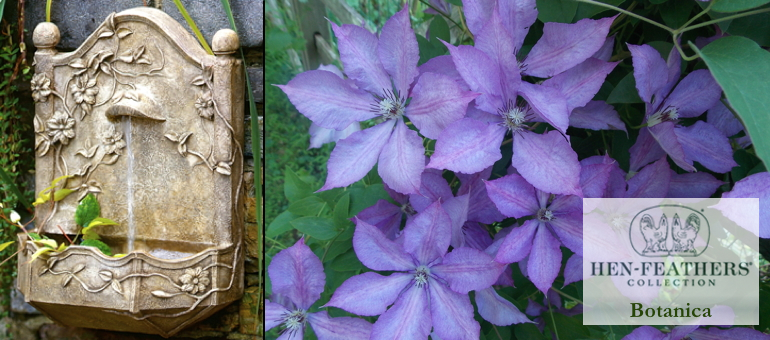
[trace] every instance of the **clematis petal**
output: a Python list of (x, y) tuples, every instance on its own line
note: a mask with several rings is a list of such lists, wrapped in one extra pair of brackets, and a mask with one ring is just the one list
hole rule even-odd
[(480, 33), (492, 14), (497, 1), (493, 0), (463, 0), (463, 11), (465, 15), (468, 28), (475, 35)]
[(379, 156), (378, 172), (383, 181), (392, 189), (398, 192), (405, 194), (415, 193), (419, 191), (420, 185), (420, 176), (424, 169), (424, 148), (422, 144), (422, 140), (415, 131), (409, 129), (401, 118), (399, 119), (394, 130)]
[(531, 26), (537, 19), (538, 13), (535, 0), (517, 0), (513, 1), (498, 1), (498, 8), (502, 22), (508, 32), (511, 36), (514, 48), (516, 51), (520, 50), (524, 40)]
[(515, 228), (507, 235), (498, 249), (495, 261), (502, 263), (511, 263), (518, 262), (525, 258), (531, 252), (534, 237), (540, 223), (536, 220), (527, 220), (521, 227)]
[(524, 74), (541, 78), (549, 78), (581, 63), (598, 51), (605, 42), (610, 26), (616, 17), (610, 17), (597, 20), (583, 19), (573, 24), (569, 24), (550, 22), (544, 24), (543, 35), (533, 47), (525, 61), (526, 67), (522, 70)]
[(524, 81), (521, 85), (519, 95), (521, 95), (534, 110), (538, 115), (542, 119), (563, 133), (565, 133), (569, 125), (569, 111), (567, 107), (566, 99), (560, 90), (550, 87), (532, 84)]
[(592, 156), (581, 161), (581, 171), (580, 184), (585, 197), (588, 198), (602, 198), (606, 194), (612, 168), (617, 167), (616, 162), (604, 162), (604, 159), (609, 158), (608, 156)]
[(719, 101), (722, 89), (716, 82), (708, 70), (703, 69), (696, 70), (686, 76), (674, 89), (664, 102), (662, 106), (664, 108), (670, 106), (676, 107), (679, 118), (687, 118), (696, 117), (715, 105)]
[(690, 127), (678, 127), (674, 129), (677, 139), (681, 144), (687, 159), (691, 159), (698, 162), (710, 170), (720, 173), (726, 173), (738, 165), (733, 158), (733, 151), (729, 141), (717, 128), (710, 124), (702, 121), (698, 121)]
[(440, 202), (435, 202), (422, 212), (418, 214), (410, 221), (408, 221), (404, 229), (404, 249), (415, 257), (419, 264), (426, 265), (432, 262), (436, 259), (446, 254), (451, 240), (451, 220), (448, 214), (444, 210)]
[(459, 86), (462, 91), (469, 91), (470, 87), (465, 82), (457, 70), (452, 59), (452, 55), (443, 55), (432, 58), (418, 67), (418, 71), (420, 76), (425, 73), (431, 73), (440, 74), (448, 77), (454, 81)]
[(566, 214), (560, 214), (553, 220), (548, 223), (553, 227), (553, 231), (557, 234), (562, 244), (571, 250), (576, 254), (582, 256), (582, 252), (583, 240), (582, 236), (583, 232), (582, 217), (582, 211), (574, 211)]
[(636, 172), (642, 167), (663, 157), (666, 153), (652, 135), (649, 129), (643, 128), (639, 130), (639, 134), (635, 143), (629, 150), (630, 156), (630, 161), (629, 172)]
[[(463, 231), (465, 235), (466, 242), (465, 246), (480, 250), (484, 250), (491, 245), (493, 240), (490, 236), (488, 231), (478, 223), (474, 222), (466, 222), (463, 227)], [(494, 256), (494, 253), (490, 254)]]
[(722, 329), (715, 327), (711, 327), (707, 329), (699, 328), (694, 330), (687, 335), (693, 340), (764, 340), (768, 339), (768, 335), (760, 331), (749, 328), (741, 327), (737, 327), (729, 329)]
[(515, 58), (515, 47), (512, 43), (512, 38), (503, 25), (497, 9), (494, 9), (489, 20), (481, 31), (475, 38), (475, 48), (483, 52), (490, 58), (494, 65), (496, 73), (500, 79), (501, 96), (504, 102), (511, 100), (515, 100), (517, 92), (521, 83), (520, 71)]
[(325, 275), (323, 271), (323, 265), (317, 256), (312, 252), (308, 246), (304, 244), (304, 239), (301, 239), (292, 246), (283, 250), (274, 256), (268, 269), (268, 273), (271, 280), (273, 293), (283, 295), (289, 298), (298, 308), (305, 309), (309, 308), (320, 296), (323, 291), (325, 283)]
[(334, 74), (326, 71), (313, 70), (299, 74), (286, 85), (275, 85), (284, 91), (297, 110), (315, 123), (323, 127), (338, 130), (342, 130), (348, 127), (352, 123), (369, 119), (377, 116), (371, 109), (371, 105), (374, 101), (373, 97), (364, 91), (350, 87), (345, 81)]
[(453, 196), (452, 190), (446, 180), (440, 175), (442, 173), (433, 171), (424, 171), (421, 176), (421, 184), (419, 192), (414, 194), (409, 195), (409, 201), (412, 206), (417, 212), (421, 212), (434, 202), (440, 200), (445, 201)]
[(562, 254), (559, 248), (560, 243), (551, 233), (548, 229), (541, 225), (538, 229), (533, 241), (530, 256), (527, 265), (527, 272), (530, 279), (535, 286), (541, 291), (545, 293), (550, 289), (555, 279), (558, 275), (561, 267)]
[(381, 315), (372, 327), (371, 340), (398, 340), (402, 339), (411, 340), (426, 340), (431, 330), (432, 323), (429, 303), (428, 290), (424, 288), (419, 288), (414, 284), (404, 291), (400, 297), (390, 309)]
[(722, 132), (728, 137), (731, 137), (744, 130), (744, 128), (741, 122), (723, 103), (717, 102), (714, 107), (713, 107), (707, 111), (707, 122), (715, 127)]
[(465, 236), (462, 229), (464, 224), (467, 220), (469, 205), (469, 195), (466, 194), (455, 197), (448, 198), (442, 205), (444, 209), (450, 217), (452, 223), (451, 228), (452, 237), (451, 238), (450, 245), (455, 248), (464, 246), (465, 242)]
[(529, 132), (524, 130), (520, 135), (514, 136), (512, 164), (527, 181), (540, 190), (554, 194), (573, 194), (583, 197), (579, 184), (580, 168), (576, 153), (562, 135), (556, 131), (550, 131), (541, 135)]
[(283, 315), (290, 312), (287, 308), (277, 303), (266, 300), (265, 303), (265, 332), (279, 325), (283, 322)]
[(357, 132), (342, 140), (338, 141), (330, 156), (327, 166), (328, 174), (324, 186), (318, 191), (322, 191), (337, 187), (343, 187), (353, 183), (364, 177), (377, 162), (377, 160), (388, 141), (395, 122), (394, 120), (390, 120), (370, 128)]
[(671, 169), (671, 179), (668, 194), (664, 197), (677, 198), (692, 198), (711, 197), (721, 185), (725, 184), (725, 182), (718, 180), (711, 174), (704, 172), (677, 174)]
[(403, 213), (399, 207), (394, 205), (386, 200), (380, 199), (376, 204), (361, 211), (356, 217), (367, 223), (378, 227), (388, 239), (393, 240), (400, 227), (401, 219)]
[(590, 101), (586, 106), (575, 108), (569, 116), (569, 125), (574, 127), (583, 128), (594, 130), (620, 130), (627, 133), (626, 127), (614, 107), (603, 101)]
[(396, 89), (404, 96), (409, 92), (410, 85), (418, 73), (417, 68), (417, 64), (419, 60), (419, 51), (414, 32), (411, 27), (408, 6), (404, 5), (403, 9), (388, 19), (382, 29), (377, 47), (377, 52), (384, 68), (392, 78)]
[(469, 86), (471, 90), (481, 94), (476, 101), (477, 105), (483, 110), (489, 112), (495, 112), (499, 108), (504, 104), (500, 98), (503, 92), (501, 85), (501, 79), (495, 64), (493, 60), (482, 51), (471, 46), (465, 45), (455, 46), (445, 42), (443, 43), (448, 49), (458, 72)]
[(437, 139), (442, 131), (451, 123), (464, 118), (468, 104), (480, 94), (471, 92), (464, 92), (456, 82), (450, 78), (437, 73), (425, 73), (420, 76), (411, 93), (411, 101), (407, 107), (405, 113), (412, 123), (419, 129), (421, 134), (428, 138)]
[(410, 256), (405, 253), (403, 246), (386, 238), (384, 234), (377, 228), (363, 221), (356, 219), (356, 227), (353, 238), (353, 246), (357, 256), (362, 263), (369, 268), (375, 270), (400, 271), (405, 271), (417, 268)]
[(467, 220), (479, 222), (487, 224), (503, 220), (505, 218), (490, 199), (484, 181), (490, 177), (492, 168), (491, 166), (481, 172), (471, 175), (459, 173), (457, 175), (461, 182), (461, 187), (457, 190), (458, 195), (469, 193), (469, 200)]
[(310, 139), (310, 144), (309, 148), (320, 148), (324, 144), (337, 141), (337, 140), (346, 138), (353, 133), (361, 130), (359, 122), (352, 123), (346, 128), (340, 131), (337, 130), (324, 128), (312, 122), (309, 129)]
[(385, 312), (387, 307), (394, 303), (404, 290), (413, 284), (414, 275), (405, 273), (394, 273), (389, 276), (385, 276), (372, 272), (367, 272), (348, 279), (339, 286), (332, 297), (326, 305), (340, 308), (352, 313), (364, 316), (370, 316), (379, 315)]
[(642, 326), (637, 328), (632, 332), (623, 338), (623, 340), (662, 340), (667, 339), (666, 335), (659, 330), (653, 327), (649, 326)]
[[(761, 172), (749, 176), (735, 183), (732, 191), (723, 194), (722, 197), (727, 198), (759, 198), (759, 228), (758, 236), (762, 238), (770, 238), (770, 173), (766, 172)], [(751, 221), (752, 208), (747, 205), (736, 206), (731, 204), (728, 208), (720, 208), (724, 215), (745, 228), (756, 231), (756, 227), (751, 227), (755, 222), (748, 222)]]
[(587, 60), (568, 70), (544, 81), (543, 85), (561, 90), (567, 100), (567, 106), (569, 112), (575, 108), (585, 106), (596, 94), (604, 82), (605, 78), (614, 68), (620, 62), (607, 62), (594, 58), (588, 58)]
[[(627, 44), (628, 48), (632, 55), (632, 60), (634, 71), (634, 77), (639, 95), (642, 100), (647, 103), (653, 103), (652, 98), (659, 90), (666, 86), (668, 75), (668, 69), (666, 63), (660, 55), (660, 53), (649, 45), (635, 45)], [(663, 98), (656, 98), (656, 102), (660, 102)]]
[(526, 216), (533, 215), (538, 211), (540, 207), (535, 195), (535, 188), (521, 176), (517, 174), (511, 174), (495, 180), (485, 182), (486, 188), (490, 199), (505, 216), (519, 218)]
[(473, 307), (470, 302), (468, 295), (464, 294), (459, 294), (449, 289), (435, 280), (430, 280), (428, 286), (430, 293), (430, 310), (435, 333), (442, 339), (451, 340), (474, 340), (479, 339), (480, 333), (480, 324), (473, 318), (474, 312)]
[(371, 93), (382, 94), (383, 90), (392, 88), (391, 81), (381, 62), (377, 53), (378, 39), (374, 34), (359, 26), (353, 25), (348, 25), (338, 26), (330, 22), (332, 28), (337, 39), (340, 58), (345, 71), (349, 78), (354, 80), (358, 87)]
[(320, 312), (308, 314), (308, 321), (319, 340), (368, 340), (371, 332), (372, 324), (363, 319), (350, 317), (342, 317), (330, 318), (325, 310)]
[(435, 152), (431, 157), (428, 168), (443, 169), (470, 174), (478, 172), (490, 166), (502, 157), (500, 146), (504, 138), (506, 129), (500, 125), (481, 122), (468, 118), (464, 118), (451, 124), (440, 134), (435, 146)]
[(645, 167), (630, 179), (628, 181), (628, 190), (626, 196), (628, 198), (652, 198), (665, 197), (669, 190), (670, 186), (670, 180), (671, 172), (665, 157), (662, 157), (661, 159)]
[(692, 160), (687, 157), (683, 147), (677, 136), (675, 124), (672, 122), (663, 122), (648, 128), (650, 133), (660, 146), (671, 158), (676, 164), (685, 170), (690, 172), (697, 171), (692, 164)]
[(276, 340), (300, 340), (304, 339), (304, 327), (303, 327), (294, 332), (285, 332), (280, 335)]
[(602, 46), (592, 57), (601, 60), (605, 61), (609, 61), (612, 55), (614, 49), (615, 39), (615, 34), (607, 38)]
[(549, 209), (553, 211), (556, 215), (565, 213), (576, 212), (581, 212), (583, 207), (582, 201), (579, 197), (571, 195), (557, 195), (548, 206)]
[(452, 290), (461, 294), (466, 294), (470, 291), (475, 290), (481, 290), (489, 287), (496, 282), (506, 266), (495, 261), (488, 255), (481, 250), (465, 247), (456, 248), (450, 253), (444, 256), (443, 262), (430, 268), (432, 274), (446, 281)]
[(566, 286), (573, 282), (577, 282), (583, 280), (583, 258), (579, 255), (573, 254), (568, 260), (565, 266), (564, 273), (564, 280), (565, 278), (564, 286)]
[(483, 290), (476, 291), (475, 295), (475, 299), (479, 314), (486, 320), (495, 325), (500, 326), (504, 326), (521, 323), (531, 323), (527, 316), (508, 300), (498, 295), (494, 289), (491, 287)]

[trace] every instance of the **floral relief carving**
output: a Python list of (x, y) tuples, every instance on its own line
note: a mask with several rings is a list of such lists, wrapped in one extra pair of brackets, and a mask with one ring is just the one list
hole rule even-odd
[(191, 268), (185, 269), (185, 274), (179, 277), (182, 284), (181, 290), (192, 294), (196, 294), (204, 292), (210, 282), (209, 275), (210, 275), (208, 270), (204, 270), (200, 267), (196, 267), (195, 269)]
[(60, 111), (56, 111), (51, 119), (49, 119), (46, 123), (48, 131), (48, 136), (51, 137), (50, 144), (54, 144), (59, 141), (63, 145), (68, 145), (70, 139), (75, 137), (75, 131), (74, 129), (75, 123), (74, 119), (69, 117), (66, 113)]
[(51, 94), (52, 92), (51, 87), (51, 80), (43, 73), (39, 73), (34, 75), (31, 81), (31, 87), (33, 99), (36, 102), (46, 102)]

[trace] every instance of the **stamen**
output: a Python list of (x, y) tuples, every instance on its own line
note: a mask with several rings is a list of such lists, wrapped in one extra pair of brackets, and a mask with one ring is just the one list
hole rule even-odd
[(414, 215), (417, 213), (414, 208), (413, 208), (409, 202), (406, 202), (401, 208), (402, 213), (405, 213), (410, 215)]
[(424, 266), (419, 266), (416, 270), (415, 277), (414, 275), (415, 280), (415, 284), (416, 284), (418, 288), (421, 288), (428, 284), (428, 280), (430, 271), (428, 267)]
[(555, 217), (552, 211), (546, 208), (541, 208), (537, 213), (537, 217), (540, 221), (547, 222), (551, 221), (555, 219)]
[(524, 125), (532, 116), (528, 107), (520, 106), (515, 105), (512, 100), (502, 107), (504, 108), (498, 109), (498, 113), (503, 119), (502, 125), (514, 133), (524, 129), (526, 126)]
[(401, 98), (399, 91), (394, 92), (391, 90), (383, 89), (384, 96), (374, 95), (375, 99), (375, 103), (371, 105), (371, 111), (381, 116), (385, 119), (396, 119), (403, 115), (405, 110), (405, 98)]
[(284, 329), (280, 331), (281, 335), (287, 332), (291, 334), (295, 334), (304, 328), (304, 325), (306, 321), (307, 314), (305, 310), (300, 309), (284, 314), (283, 322)]
[(648, 118), (647, 122), (647, 126), (651, 127), (660, 123), (668, 121), (673, 121), (678, 120), (679, 116), (677, 108), (673, 106), (668, 106), (662, 110), (657, 112)]

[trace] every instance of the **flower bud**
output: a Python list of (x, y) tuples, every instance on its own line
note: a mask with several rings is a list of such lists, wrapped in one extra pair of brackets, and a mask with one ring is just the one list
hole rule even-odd
[(12, 223), (17, 223), (19, 222), (21, 217), (20, 216), (16, 211), (12, 210), (10, 214), (10, 219)]

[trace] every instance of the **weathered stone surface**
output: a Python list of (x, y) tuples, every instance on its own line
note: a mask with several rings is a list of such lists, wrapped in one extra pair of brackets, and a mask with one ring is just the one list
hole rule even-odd
[[(15, 313), (30, 314), (41, 314), (39, 311), (29, 304), (25, 302), (24, 297), (16, 288), (11, 291), (11, 311)], [(14, 279), (14, 287), (16, 287), (16, 283)]]
[[(62, 37), (59, 47), (64, 50), (72, 50), (76, 48), (90, 35), (106, 16), (113, 12), (118, 12), (143, 5), (141, 0), (95, 0), (93, 1), (54, 1), (52, 7), (51, 21), (58, 25), (61, 31)], [(231, 5), (243, 47), (256, 47), (262, 45), (263, 39), (263, 0), (231, 0)], [(185, 7), (206, 39), (210, 42), (213, 36), (219, 29), (230, 28), (229, 22), (220, 1), (210, 0), (181, 0)], [(38, 23), (45, 21), (45, 1), (26, 1), (26, 28), (30, 33)], [(183, 25), (185, 29), (191, 32), (185, 21), (172, 1), (161, 1), (162, 9)]]
[(251, 84), (252, 92), (253, 97), (256, 102), (264, 102), (264, 81), (263, 83), (264, 75), (264, 69), (261, 67), (248, 67), (247, 70)]
[(257, 295), (258, 291), (258, 287), (250, 287), (245, 290), (244, 295), (241, 301), (240, 310), (240, 333), (256, 335), (260, 320), (258, 316), (258, 299)]

